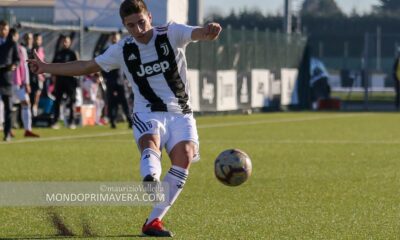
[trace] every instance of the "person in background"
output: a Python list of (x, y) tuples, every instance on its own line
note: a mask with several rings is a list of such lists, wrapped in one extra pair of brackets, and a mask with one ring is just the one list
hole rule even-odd
[(30, 92), (29, 75), (28, 65), (26, 61), (28, 57), (26, 49), (22, 45), (18, 44), (19, 38), (19, 34), (15, 28), (11, 28), (9, 32), (9, 37), (17, 44), (19, 57), (20, 61), (18, 65), (13, 73), (14, 94), (16, 98), (17, 98), (21, 105), (21, 112), (22, 120), (25, 131), (24, 136), (27, 137), (39, 137), (39, 135), (32, 132), (32, 117), (31, 110), (30, 101), (28, 93)]
[(0, 96), (0, 131), (3, 131), (4, 117), (4, 105), (2, 100), (1, 99), (1, 94)]
[(17, 67), (20, 61), (17, 44), (9, 36), (9, 22), (0, 19), (0, 93), (4, 106), (4, 126), (3, 131), (4, 135), (3, 140), (6, 141), (10, 141), (12, 137), (11, 127), (12, 125), (12, 97), (13, 89), (12, 91), (13, 81), (13, 73)]
[(97, 73), (93, 73), (95, 74), (86, 75), (83, 82), (82, 86), (83, 98), (83, 102), (86, 104), (94, 104), (96, 113), (95, 120), (96, 125), (103, 125), (103, 122), (101, 120), (102, 111), (104, 107), (104, 101), (102, 97), (101, 89), (101, 85), (102, 77)]
[[(30, 99), (32, 104), (32, 110), (33, 116), (37, 116), (38, 112), (38, 110), (39, 102), (45, 79), (45, 78), (44, 74), (35, 74), (31, 73), (30, 87), (31, 87)], [(43, 40), (42, 35), (39, 33), (35, 33), (33, 36), (33, 47), (31, 48), (27, 48), (29, 58), (33, 58), (33, 51), (36, 51), (40, 59), (43, 60), (45, 59), (45, 52), (43, 46), (42, 48)]]
[[(78, 84), (78, 80), (74, 77), (70, 76), (57, 75), (53, 75), (53, 80), (55, 83), (55, 92), (54, 113), (54, 117), (52, 127), (54, 129), (59, 129), (58, 122), (60, 114), (60, 106), (63, 99), (63, 95), (66, 94), (67, 100), (67, 108), (69, 109), (68, 126), (71, 130), (76, 128), (76, 126), (74, 123), (74, 105), (76, 101), (76, 89)], [(62, 36), (61, 43), (62, 41), (62, 49), (55, 54), (53, 61), (53, 63), (65, 63), (78, 60), (78, 56), (76, 52), (70, 49), (71, 45), (71, 38), (68, 36)]]
[(395, 93), (395, 106), (397, 110), (400, 110), (400, 48), (398, 49), (397, 50), (397, 56), (395, 59), (393, 66), (393, 74)]
[[(128, 103), (126, 98), (125, 89), (125, 81), (121, 69), (115, 69), (108, 72), (102, 70), (102, 74), (105, 80), (106, 84), (107, 92), (108, 114), (109, 119), (111, 128), (114, 129), (116, 128), (116, 123), (118, 112), (118, 106), (121, 105), (123, 112), (125, 116), (128, 121), (128, 126), (130, 129), (132, 125)], [(107, 50), (109, 46), (117, 43), (120, 39), (120, 33), (114, 32), (110, 34), (109, 45), (103, 52)]]

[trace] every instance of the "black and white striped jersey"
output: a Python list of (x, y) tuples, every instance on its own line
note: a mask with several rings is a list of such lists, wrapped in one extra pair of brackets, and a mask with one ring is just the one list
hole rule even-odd
[(134, 96), (134, 112), (155, 112), (159, 111), (164, 112), (187, 113), (191, 112), (189, 87), (186, 76), (187, 68), (187, 64), (185, 56), (185, 49), (188, 43), (192, 41), (191, 36), (194, 27), (175, 23), (170, 23), (163, 26), (153, 28), (153, 36), (147, 45), (138, 42), (131, 36), (125, 38), (116, 44), (110, 46), (106, 52), (95, 58), (96, 63), (106, 72), (118, 68), (122, 68), (127, 78), (131, 83)]

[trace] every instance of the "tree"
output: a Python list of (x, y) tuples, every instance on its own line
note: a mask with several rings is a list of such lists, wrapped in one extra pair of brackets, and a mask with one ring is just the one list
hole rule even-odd
[(379, 4), (375, 6), (375, 10), (379, 13), (384, 14), (395, 14), (400, 12), (400, 1), (398, 0), (380, 0), (380, 2)]
[(305, 15), (309, 16), (342, 16), (343, 14), (342, 10), (340, 9), (335, 1), (336, 0), (304, 0), (303, 4), (302, 5), (301, 13), (304, 17)]

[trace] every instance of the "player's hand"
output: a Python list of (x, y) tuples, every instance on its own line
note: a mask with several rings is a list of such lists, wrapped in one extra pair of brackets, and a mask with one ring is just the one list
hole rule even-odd
[(25, 84), (25, 89), (26, 93), (30, 94), (31, 92), (31, 88), (29, 84)]
[(222, 27), (217, 23), (209, 23), (208, 25), (204, 27), (205, 31), (205, 35), (207, 40), (213, 40), (217, 39), (219, 35), (222, 30)]
[(28, 59), (27, 61), (32, 72), (36, 74), (40, 74), (44, 73), (44, 66), (47, 64), (44, 62), (39, 58), (36, 50), (34, 50), (33, 56), (34, 54), (34, 59)]
[(11, 71), (15, 71), (17, 67), (15, 64), (11, 64), (10, 66), (9, 64), (8, 70)]

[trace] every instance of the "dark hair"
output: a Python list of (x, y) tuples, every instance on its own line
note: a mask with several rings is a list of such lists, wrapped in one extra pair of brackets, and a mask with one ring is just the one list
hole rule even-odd
[(136, 14), (145, 12), (149, 12), (148, 11), (147, 7), (143, 0), (124, 0), (120, 6), (120, 15), (122, 22), (124, 22), (124, 18), (132, 14)]
[(17, 29), (15, 28), (10, 28), (9, 33), (9, 35), (15, 36), (17, 33)]
[(34, 38), (37, 38), (43, 35), (40, 33), (36, 33), (34, 34), (33, 35)]
[(33, 34), (31, 32), (27, 32), (23, 35), (23, 39), (26, 40), (29, 36), (30, 34), (33, 38)]
[(9, 26), (9, 23), (8, 22), (4, 20), (0, 20), (0, 26)]
[(11, 28), (9, 31), (8, 38), (7, 36), (8, 40), (13, 40), (13, 37), (18, 33), (16, 29), (17, 28)]

